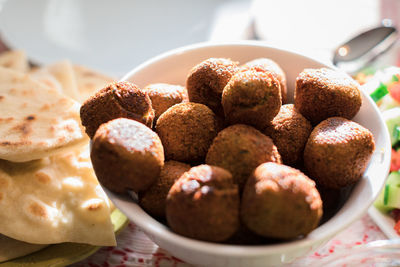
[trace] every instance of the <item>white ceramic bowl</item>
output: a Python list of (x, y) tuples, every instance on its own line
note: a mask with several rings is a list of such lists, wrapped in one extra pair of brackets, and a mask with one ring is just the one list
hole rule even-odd
[[(370, 98), (363, 94), (363, 103), (361, 109), (354, 120), (367, 128), (373, 133), (377, 148), (363, 177), (356, 185), (344, 206), (329, 220), (317, 228), (303, 239), (271, 245), (245, 246), (210, 243), (187, 238), (174, 233), (166, 226), (157, 221), (150, 216), (128, 195), (116, 194), (106, 190), (107, 194), (117, 207), (121, 210), (157, 244), (168, 251), (173, 255), (189, 263), (208, 266), (260, 266), (275, 265), (289, 262), (314, 250), (350, 224), (366, 212), (383, 185), (389, 169), (391, 148), (388, 132), (379, 112), (375, 105)], [(270, 47), (260, 42), (249, 41), (231, 44), (219, 44), (203, 43), (176, 49), (149, 60), (128, 73), (122, 80), (127, 80), (133, 82), (142, 87), (150, 83), (161, 82), (184, 85), (189, 70), (198, 63), (210, 57), (225, 57), (242, 63), (260, 57), (265, 57), (273, 59), (280, 65), (287, 75), (289, 101), (293, 101), (294, 82), (297, 76), (304, 68), (312, 68), (327, 67), (324, 64), (298, 54)]]

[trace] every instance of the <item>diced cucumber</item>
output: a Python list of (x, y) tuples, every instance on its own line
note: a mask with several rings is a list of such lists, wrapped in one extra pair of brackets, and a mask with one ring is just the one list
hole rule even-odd
[(389, 131), (392, 146), (398, 141), (400, 140), (400, 107), (396, 107), (385, 111), (382, 114), (383, 118), (385, 121)]
[(385, 187), (384, 187), (374, 204), (376, 208), (377, 208), (384, 212), (387, 212), (392, 209), (396, 208), (400, 208), (400, 173), (398, 172), (391, 172), (388, 177), (386, 183)]
[(382, 112), (386, 112), (385, 111), (399, 106), (400, 104), (400, 103), (393, 98), (392, 98), (390, 94), (387, 94), (377, 103), (380, 111)]
[(389, 93), (387, 86), (383, 83), (380, 83), (378, 87), (370, 94), (371, 98), (376, 102), (378, 102), (380, 100)]

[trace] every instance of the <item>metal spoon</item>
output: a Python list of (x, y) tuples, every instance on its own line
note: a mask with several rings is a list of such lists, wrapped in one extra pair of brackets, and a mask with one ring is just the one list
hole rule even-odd
[(341, 45), (334, 51), (333, 59), (332, 60), (334, 65), (349, 73), (355, 73), (373, 61), (379, 56), (388, 50), (398, 39), (398, 31), (392, 24), (390, 20), (383, 20), (381, 26), (368, 30), (360, 34)]

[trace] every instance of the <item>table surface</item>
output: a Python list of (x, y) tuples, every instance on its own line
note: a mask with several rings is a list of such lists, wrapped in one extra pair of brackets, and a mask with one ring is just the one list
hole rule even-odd
[[(123, 266), (167, 266), (182, 267), (190, 265), (174, 257), (166, 250), (159, 247), (154, 243), (134, 224), (130, 223), (117, 237), (117, 247), (105, 247), (101, 249), (95, 254), (81, 262), (71, 265), (74, 267), (81, 267), (88, 266), (92, 267)], [(377, 240), (388, 239), (379, 228), (372, 220), (367, 213), (362, 218), (356, 221), (345, 230), (338, 234), (322, 247), (308, 255), (286, 266), (306, 266), (325, 257), (362, 244)]]

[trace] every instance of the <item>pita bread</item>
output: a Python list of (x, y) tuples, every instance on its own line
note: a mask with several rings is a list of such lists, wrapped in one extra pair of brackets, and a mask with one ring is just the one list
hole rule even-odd
[(12, 51), (7, 51), (0, 54), (0, 66), (3, 67), (12, 69), (16, 71), (23, 72), (27, 72), (29, 68), (29, 65), (25, 52), (21, 50), (10, 50)]
[(65, 60), (52, 64), (45, 67), (44, 68), (56, 78), (62, 86), (63, 93), (68, 96), (75, 100), (79, 101), (79, 94), (78, 90), (77, 83), (73, 66), (69, 60)]
[(34, 80), (41, 83), (46, 86), (47, 86), (61, 94), (63, 94), (63, 88), (59, 81), (50, 73), (46, 70), (42, 68), (38, 68), (34, 70), (30, 72), (29, 71), (29, 76)]
[(33, 80), (26, 75), (4, 68), (0, 68), (0, 159), (18, 162), (28, 161), (38, 159), (64, 151), (72, 147), (83, 143), (88, 140), (81, 125), (79, 112), (80, 104), (67, 97), (61, 95), (54, 90)]
[(80, 98), (80, 102), (82, 103), (91, 96), (95, 94), (95, 92), (103, 88), (108, 84), (116, 80), (114, 78), (100, 73), (80, 65), (75, 65), (73, 66), (75, 73), (75, 75), (77, 82)]
[(6, 161), (0, 161), (0, 233), (17, 240), (35, 244), (51, 244), (67, 242), (83, 243), (100, 246), (112, 246), (116, 244), (115, 237), (110, 215), (110, 210), (107, 197), (98, 182), (92, 168), (89, 155), (88, 146), (84, 151), (79, 150), (34, 161), (21, 163), (14, 163)]
[(25, 242), (20, 241), (7, 237), (3, 235), (0, 235), (0, 263), (6, 261), (27, 255), (40, 250), (46, 247), (47, 245), (30, 244)]

